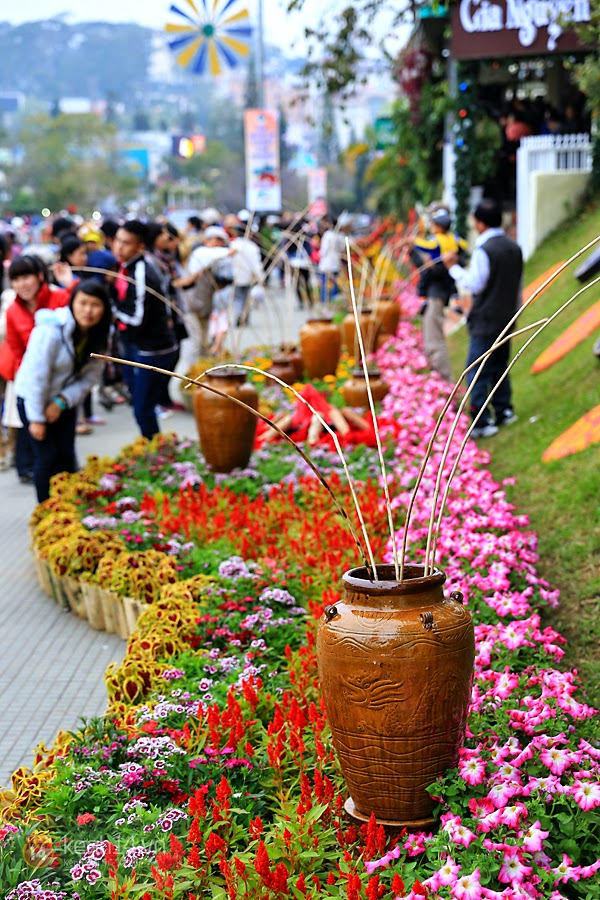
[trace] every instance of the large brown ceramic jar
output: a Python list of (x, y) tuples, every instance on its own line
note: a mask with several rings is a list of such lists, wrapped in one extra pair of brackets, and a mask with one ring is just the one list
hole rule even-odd
[(226, 473), (248, 464), (252, 451), (255, 437), (257, 418), (249, 411), (228, 399), (230, 395), (256, 410), (258, 410), (258, 394), (254, 386), (246, 382), (246, 374), (233, 369), (225, 369), (205, 377), (202, 382), (228, 396), (221, 396), (199, 387), (194, 394), (194, 410), (201, 448), (207, 463), (215, 472)]
[(459, 747), (463, 743), (471, 689), (474, 654), (474, 633), (472, 621), (459, 592), (445, 597), (442, 588), (446, 576), (438, 570), (424, 578), (422, 566), (406, 566), (403, 583), (395, 580), (393, 565), (378, 565), (379, 582), (371, 582), (365, 567), (353, 569), (343, 576), (344, 598), (326, 610), (319, 625), (317, 647), (320, 681), (335, 746), (350, 795), (345, 808), (355, 818), (366, 822), (373, 812), (379, 823), (419, 830), (431, 827), (433, 802), (425, 788), (458, 762)]
[(381, 325), (381, 335), (395, 335), (397, 331), (400, 319), (401, 310), (398, 302), (395, 298), (391, 297), (380, 297), (377, 301), (374, 307), (374, 315)]
[(338, 325), (328, 319), (309, 319), (300, 330), (300, 342), (306, 375), (310, 379), (319, 379), (327, 375), (335, 375), (341, 354), (341, 333)]
[[(365, 308), (358, 314), (358, 319), (366, 355), (372, 353), (376, 349), (377, 343), (377, 339), (381, 330), (381, 323), (375, 316), (370, 308)], [(356, 319), (351, 311), (343, 320), (342, 327), (344, 342), (346, 349), (349, 354), (358, 358), (360, 355), (360, 350), (357, 339)]]
[(274, 357), (271, 366), (267, 369), (268, 373), (278, 378), (282, 381), (289, 385), (293, 384), (297, 380), (296, 375), (296, 370), (292, 361), (286, 356), (282, 354)]
[[(346, 405), (352, 407), (361, 407), (365, 409), (369, 407), (369, 403), (366, 380), (362, 368), (358, 367), (352, 371), (352, 377), (342, 385), (342, 394)], [(382, 401), (389, 391), (389, 385), (381, 379), (380, 371), (373, 369), (369, 371), (369, 381), (373, 398), (376, 403)]]

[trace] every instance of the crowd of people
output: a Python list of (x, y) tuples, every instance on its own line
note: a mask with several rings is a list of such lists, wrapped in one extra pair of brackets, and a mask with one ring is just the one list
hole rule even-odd
[[(3, 238), (0, 244), (8, 286), (2, 294), (2, 342), (0, 346), (0, 387), (2, 391), (1, 468), (15, 467), (22, 483), (34, 483), (39, 501), (47, 498), (52, 475), (76, 469), (75, 434), (104, 421), (91, 410), (91, 389), (99, 384), (98, 400), (107, 409), (118, 403), (130, 403), (141, 435), (149, 439), (159, 432), (160, 416), (181, 406), (170, 394), (171, 373), (186, 373), (200, 357), (220, 353), (228, 328), (248, 324), (254, 299), (270, 272), (278, 270), (295, 289), (300, 308), (331, 301), (339, 289), (338, 279), (345, 263), (347, 223), (327, 220), (311, 224), (300, 215), (275, 219), (229, 214), (212, 221), (191, 215), (182, 234), (165, 218), (150, 222), (137, 219), (80, 224), (65, 215), (53, 220), (44, 243), (21, 246), (18, 252)], [(502, 231), (500, 206), (487, 198), (472, 212), (477, 239), (468, 268), (465, 239), (453, 232), (450, 210), (440, 202), (428, 210), (429, 234), (415, 232), (396, 243), (396, 253), (407, 249), (420, 274), (417, 290), (422, 299), (424, 349), (432, 368), (448, 381), (452, 381), (445, 337), (446, 308), (463, 292), (472, 297), (466, 320), (470, 336), (468, 365), (487, 354), (481, 373), (472, 368), (468, 380), (473, 386), (469, 405), (476, 438), (493, 436), (499, 427), (515, 421), (508, 372), (509, 340), (492, 351), (492, 345), (510, 323), (520, 304), (522, 256), (518, 245)], [(95, 352), (136, 364), (101, 363)]]
[[(18, 241), (9, 223), (1, 223), (0, 244), (4, 278), (0, 324), (0, 392), (2, 403), (2, 426), (0, 430), (0, 469), (15, 467), (21, 483), (35, 485), (39, 501), (48, 496), (50, 478), (57, 472), (75, 470), (75, 435), (88, 433), (106, 421), (92, 410), (92, 387), (99, 382), (98, 401), (107, 411), (117, 404), (130, 403), (141, 434), (149, 439), (159, 431), (159, 418), (182, 405), (170, 392), (170, 377), (155, 370), (184, 374), (201, 357), (220, 354), (229, 327), (245, 327), (269, 273), (290, 280), (300, 307), (312, 307), (318, 295), (324, 303), (335, 296), (344, 254), (343, 228), (326, 219), (316, 225), (300, 215), (255, 218), (244, 212), (222, 216), (215, 212), (207, 217), (191, 215), (182, 234), (165, 216), (151, 222), (135, 219), (82, 222), (72, 215), (60, 215), (38, 230), (20, 219)], [(141, 365), (102, 364), (90, 356), (94, 351)], [(319, 284), (314, 286), (312, 273), (317, 267)], [(101, 317), (94, 323), (90, 308)]]

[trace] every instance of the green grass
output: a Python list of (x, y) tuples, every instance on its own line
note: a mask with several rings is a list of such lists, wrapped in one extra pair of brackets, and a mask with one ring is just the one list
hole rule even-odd
[[(526, 513), (539, 537), (540, 574), (561, 591), (561, 608), (546, 615), (544, 623), (556, 628), (569, 640), (565, 662), (578, 669), (586, 690), (588, 702), (600, 707), (600, 443), (554, 463), (542, 463), (541, 456), (550, 443), (579, 417), (600, 403), (600, 362), (591, 354), (597, 331), (547, 371), (532, 376), (530, 369), (534, 360), (572, 322), (600, 298), (600, 283), (584, 293), (540, 335), (511, 370), (514, 404), (519, 420), (482, 444), (491, 454), (491, 471), (497, 480), (516, 475), (518, 483), (507, 490), (519, 513)], [(600, 233), (600, 197), (551, 235), (526, 264), (524, 282), (529, 283), (556, 263), (566, 260)], [(518, 322), (525, 325), (552, 314), (582, 286), (573, 275), (581, 259), (568, 268), (523, 314)], [(449, 339), (454, 374), (460, 373), (466, 356), (468, 335), (463, 327)], [(513, 341), (513, 351), (525, 342), (526, 336)]]

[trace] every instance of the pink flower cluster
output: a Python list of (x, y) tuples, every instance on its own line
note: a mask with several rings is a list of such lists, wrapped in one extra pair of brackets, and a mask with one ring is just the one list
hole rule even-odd
[[(405, 897), (455, 898), (461, 900), (536, 898), (560, 899), (558, 884), (593, 877), (600, 869), (600, 859), (576, 866), (567, 855), (555, 860), (548, 853), (550, 810), (560, 813), (566, 823), (600, 806), (600, 750), (575, 735), (576, 724), (598, 713), (576, 697), (578, 681), (576, 672), (562, 672), (550, 667), (562, 658), (564, 639), (552, 628), (542, 628), (538, 607), (558, 605), (558, 593), (537, 574), (537, 537), (528, 528), (527, 518), (516, 514), (503, 489), (487, 471), (488, 454), (469, 441), (452, 484), (437, 544), (436, 562), (474, 610), (476, 639), (475, 675), (466, 746), (461, 752), (457, 770), (463, 793), (456, 797), (456, 778), (435, 792), (446, 806), (439, 835), (415, 835), (380, 859), (366, 863), (369, 874), (393, 864), (401, 855), (420, 856), (419, 879)], [(401, 322), (396, 341), (388, 342), (378, 354), (378, 363), (391, 387), (380, 425), (394, 437), (396, 457), (391, 486), (394, 508), (406, 510), (421, 461), (450, 389), (435, 373), (426, 373), (420, 332), (407, 322)], [(441, 426), (417, 497), (408, 533), (409, 559), (423, 560), (437, 476), (454, 415), (450, 413)], [(439, 485), (442, 495), (458, 449), (466, 432), (466, 420), (459, 420)], [(402, 532), (395, 536), (400, 547)]]

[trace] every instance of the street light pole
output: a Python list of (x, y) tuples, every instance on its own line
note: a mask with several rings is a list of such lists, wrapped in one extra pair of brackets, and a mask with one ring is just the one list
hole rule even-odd
[(264, 86), (264, 32), (263, 9), (263, 0), (257, 0), (258, 4), (258, 20), (256, 50), (256, 68), (257, 88), (259, 107), (263, 108), (265, 103)]

